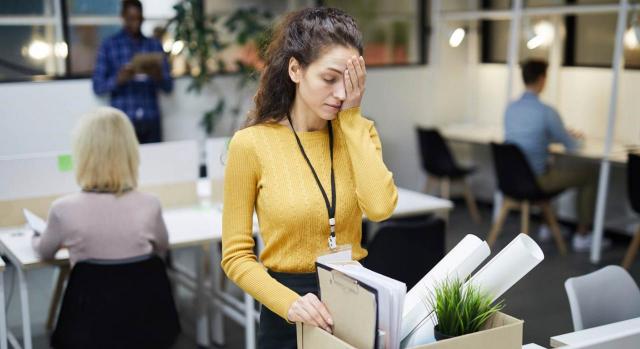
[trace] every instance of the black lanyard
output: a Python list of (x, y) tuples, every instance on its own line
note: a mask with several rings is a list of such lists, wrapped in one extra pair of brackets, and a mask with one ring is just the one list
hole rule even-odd
[(331, 166), (331, 203), (330, 203), (326, 192), (323, 187), (315, 170), (309, 159), (299, 138), (293, 127), (293, 123), (288, 113), (287, 117), (292, 129), (294, 135), (299, 146), (300, 150), (313, 174), (316, 182), (321, 192), (325, 202), (329, 218), (330, 232), (330, 236), (328, 240), (329, 249), (334, 249), (337, 247), (335, 231), (335, 220), (336, 198), (336, 191), (333, 161), (333, 133), (331, 121), (328, 121), (329, 143)]

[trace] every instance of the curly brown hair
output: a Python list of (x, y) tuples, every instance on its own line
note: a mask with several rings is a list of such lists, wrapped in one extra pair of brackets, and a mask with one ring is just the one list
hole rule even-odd
[(338, 9), (332, 8), (319, 7), (315, 8), (307, 8), (289, 13), (276, 28), (266, 52), (266, 64), (254, 99), (256, 108), (249, 114), (245, 127), (268, 122), (278, 122), (286, 117), (293, 105), (296, 91), (296, 85), (290, 78), (288, 72), (290, 57), (295, 58), (304, 69), (313, 62), (328, 48), (336, 45), (357, 49), (361, 55), (363, 51), (362, 36), (353, 17)]

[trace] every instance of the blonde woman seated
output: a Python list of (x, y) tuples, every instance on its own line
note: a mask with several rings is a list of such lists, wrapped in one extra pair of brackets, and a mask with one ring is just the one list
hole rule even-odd
[(68, 247), (71, 265), (83, 260), (118, 260), (155, 253), (164, 253), (168, 247), (168, 234), (162, 215), (160, 202), (155, 196), (136, 191), (139, 163), (138, 142), (131, 124), (126, 115), (119, 110), (109, 107), (102, 107), (82, 117), (74, 133), (74, 157), (77, 182), (81, 188), (81, 192), (68, 195), (55, 201), (50, 208), (46, 231), (39, 237), (34, 237), (33, 244), (36, 251), (45, 259), (52, 259), (60, 248)]

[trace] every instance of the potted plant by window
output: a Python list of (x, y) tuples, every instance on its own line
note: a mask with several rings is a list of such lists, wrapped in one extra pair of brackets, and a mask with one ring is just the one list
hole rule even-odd
[(434, 329), (434, 332), (436, 340), (441, 340), (476, 332), (480, 330), (487, 320), (504, 307), (503, 301), (494, 303), (491, 296), (472, 284), (467, 284), (463, 281), (458, 279), (449, 279), (436, 286), (429, 301), (437, 319), (437, 324)]

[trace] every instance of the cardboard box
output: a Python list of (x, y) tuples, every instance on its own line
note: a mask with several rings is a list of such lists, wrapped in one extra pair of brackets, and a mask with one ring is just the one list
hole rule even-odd
[[(503, 313), (499, 312), (486, 322), (483, 330), (478, 332), (432, 343), (410, 348), (407, 349), (466, 349), (470, 348), (477, 349), (522, 349), (523, 325), (524, 321), (512, 317)], [(298, 349), (326, 349), (330, 348), (343, 349), (367, 349), (365, 348), (356, 348), (319, 328), (307, 325), (297, 324), (297, 337)]]

